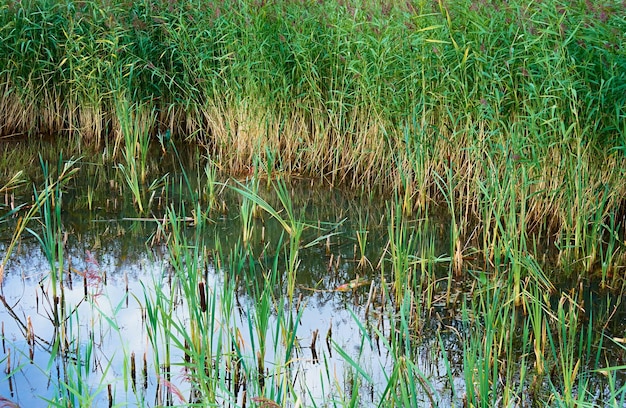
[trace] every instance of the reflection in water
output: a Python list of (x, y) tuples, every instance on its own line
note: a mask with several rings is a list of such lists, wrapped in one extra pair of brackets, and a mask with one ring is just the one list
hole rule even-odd
[[(144, 220), (132, 212), (128, 203), (107, 207), (110, 197), (99, 198), (91, 211), (71, 210), (64, 214), (64, 279), (55, 298), (49, 263), (36, 240), (25, 236), (10, 260), (2, 287), (2, 358), (7, 380), (0, 382), (0, 394), (27, 408), (69, 398), (62, 389), (71, 390), (77, 406), (108, 406), (112, 404), (151, 406), (192, 402), (198, 391), (192, 381), (193, 357), (182, 352), (195, 337), (182, 335), (194, 331), (194, 307), (212, 315), (208, 329), (210, 354), (214, 360), (206, 364), (213, 371), (223, 393), (215, 398), (224, 405), (270, 404), (254, 384), (244, 384), (237, 374), (241, 367), (262, 367), (258, 383), (273, 385), (287, 377), (294, 394), (303, 406), (349, 400), (354, 392), (362, 405), (376, 405), (386, 392), (395, 368), (409, 358), (422, 378), (415, 378), (421, 404), (460, 405), (464, 389), (464, 350), (468, 329), (461, 323), (478, 317), (461, 318), (456, 310), (447, 310), (445, 302), (437, 302), (446, 285), (427, 287), (433, 303), (425, 311), (416, 299), (403, 299), (411, 313), (425, 317), (412, 327), (415, 337), (398, 339), (398, 305), (388, 299), (395, 295), (386, 282), (391, 267), (386, 259), (389, 244), (385, 202), (376, 205), (346, 197), (340, 191), (315, 189), (297, 182), (291, 195), (299, 218), (307, 222), (299, 248), (296, 289), (292, 304), (288, 304), (281, 276), (268, 301), (270, 313), (260, 335), (263, 305), (258, 289), (265, 285), (268, 270), (284, 271), (289, 268), (284, 229), (277, 221), (265, 215), (254, 216), (249, 251), (239, 266), (232, 260), (241, 254), (242, 228), (241, 197), (228, 196), (224, 206), (232, 210), (213, 212), (200, 240), (189, 227), (189, 242), (202, 242), (197, 265), (180, 265), (181, 270), (199, 265), (201, 302), (189, 306), (177, 277), (167, 240), (170, 232), (163, 224), (164, 210)], [(417, 232), (410, 256), (435, 259), (450, 250), (444, 221), (430, 215), (427, 220), (407, 220)], [(294, 347), (287, 362), (282, 359), (288, 353), (285, 339), (290, 331), (295, 332)], [(460, 299), (470, 290), (453, 281), (454, 291), (445, 294)], [(175, 204), (187, 223), (194, 216), (182, 202)], [(275, 197), (261, 190), (271, 204), (280, 209)], [(259, 339), (267, 337), (261, 357)], [(152, 323), (155, 318), (162, 323), (157, 331)], [(443, 282), (434, 275), (429, 282)]]
[[(8, 265), (2, 288), (4, 307), (0, 315), (3, 326), (3, 351), (8, 381), (0, 383), (0, 395), (6, 396), (23, 406), (38, 406), (45, 401), (62, 400), (57, 383), (89, 388), (76, 391), (87, 398), (91, 406), (105, 406), (111, 401), (152, 405), (159, 403), (164, 387), (172, 391), (170, 398), (174, 398), (179, 390), (186, 399), (193, 395), (183, 364), (186, 357), (175, 347), (171, 352), (172, 367), (170, 380), (159, 378), (157, 363), (165, 345), (159, 343), (155, 354), (146, 325), (146, 303), (158, 289), (170, 295), (171, 269), (166, 246), (158, 235), (155, 222), (113, 219), (99, 211), (86, 214), (74, 211), (65, 215), (65, 270), (60, 299), (51, 298), (50, 265), (36, 241), (25, 236)], [(332, 290), (355, 278), (354, 241), (348, 231), (355, 227), (348, 222), (340, 223), (351, 206), (338, 194), (321, 194), (313, 189), (305, 189), (298, 204), (303, 218), (309, 220), (330, 220), (328, 226), (314, 221), (303, 237), (303, 242), (312, 242), (323, 228), (337, 228), (330, 242), (302, 249), (298, 278), (298, 309), (302, 310), (296, 331), (297, 343), (292, 371), (293, 384), (303, 398), (325, 400), (352, 388), (344, 359), (334, 349), (333, 342), (345, 350), (365, 368), (373, 373), (374, 384), (385, 385), (391, 359), (377, 345), (365, 342), (353, 314), (363, 317), (369, 287), (341, 292)], [(240, 240), (240, 218), (229, 213), (215, 216), (212, 231), (206, 234), (206, 251), (210, 257), (217, 247), (224, 253), (230, 253)], [(241, 280), (237, 292), (236, 315), (230, 321), (241, 335), (240, 341), (244, 354), (254, 341), (248, 315), (255, 312), (256, 302), (248, 293)], [(272, 244), (280, 241), (282, 232), (280, 225), (271, 219), (254, 219), (263, 228), (256, 228), (252, 243), (261, 255), (256, 262), (270, 264), (279, 248)], [(217, 270), (211, 262), (206, 269), (206, 290), (210, 296), (224, 288), (225, 270)], [(280, 335), (272, 330), (277, 324), (273, 315), (268, 325), (268, 344), (281, 344)], [(181, 322), (188, 321), (187, 309), (182, 296), (175, 312)], [(65, 304), (64, 324), (55, 324), (55, 304)], [(281, 347), (269, 347), (265, 357), (268, 366), (277, 360), (274, 353), (281, 353)], [(322, 201), (339, 211), (333, 214), (320, 214)], [(381, 325), (382, 317), (373, 318), (375, 325)], [(370, 248), (383, 245), (374, 240)], [(234, 397), (242, 403), (242, 394)], [(67, 364), (66, 358), (76, 364)]]
[[(147, 251), (144, 244), (132, 248), (125, 239), (107, 240), (100, 236), (83, 235), (81, 240), (69, 240), (66, 250), (70, 274), (66, 274), (63, 294), (68, 310), (66, 329), (71, 336), (63, 339), (63, 344), (55, 344), (55, 327), (51, 311), (54, 300), (49, 297), (48, 262), (35, 242), (24, 242), (11, 261), (3, 286), (3, 300), (6, 306), (0, 314), (4, 332), (3, 354), (10, 381), (0, 382), (0, 395), (6, 396), (23, 406), (40, 406), (45, 400), (62, 399), (54, 385), (61, 381), (66, 381), (77, 374), (63, 371), (68, 368), (53, 347), (60, 347), (68, 352), (68, 358), (81, 360), (76, 367), (94, 406), (106, 406), (109, 402), (107, 385), (111, 384), (113, 401), (154, 405), (157, 401), (159, 379), (154, 366), (155, 356), (146, 332), (144, 296), (150, 297), (157, 285), (167, 290), (169, 266), (166, 248), (161, 244)], [(376, 343), (369, 343), (362, 338), (361, 331), (350, 311), (363, 318), (368, 288), (361, 292), (337, 292), (320, 285), (314, 290), (308, 289), (312, 282), (305, 278), (299, 301), (303, 310), (297, 330), (298, 346), (295, 354), (293, 376), (294, 385), (304, 398), (324, 400), (344, 390), (352, 389), (344, 360), (332, 347), (331, 342), (335, 342), (359, 361), (360, 365), (373, 375), (374, 384), (384, 387), (391, 368), (389, 354)], [(233, 321), (241, 332), (243, 348), (249, 347), (251, 340), (247, 316), (255, 308), (255, 301), (240, 289), (238, 297), (239, 307)], [(186, 356), (173, 354), (170, 387), (189, 399), (191, 387), (186, 380), (184, 367), (180, 366)], [(442, 376), (446, 372), (426, 345), (419, 362), (425, 373)], [(210, 293), (224, 286), (223, 272), (210, 268), (206, 285)], [(32, 325), (35, 338), (34, 357), (30, 359), (26, 322)], [(136, 385), (128, 383), (129, 360), (133, 362)], [(175, 310), (181, 321), (186, 321), (186, 307), (181, 303)], [(268, 364), (275, 361), (274, 349), (270, 347), (265, 358)], [(374, 327), (383, 325), (373, 312), (370, 318)], [(274, 333), (269, 333), (269, 344), (281, 343)], [(383, 390), (371, 388), (366, 392), (372, 397)], [(268, 327), (276, 327), (272, 320)], [(95, 240), (99, 247), (93, 248)]]

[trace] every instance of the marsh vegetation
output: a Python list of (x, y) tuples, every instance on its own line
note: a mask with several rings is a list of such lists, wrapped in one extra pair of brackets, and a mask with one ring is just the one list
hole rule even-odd
[[(382, 4), (366, 1), (60, 1), (5, 1), (0, 7), (0, 150), (3, 308), (1, 312), (5, 380), (0, 395), (23, 404), (39, 403), (54, 406), (440, 406), (625, 406), (623, 305), (626, 237), (626, 4), (614, 1), (399, 1)], [(28, 378), (38, 378), (34, 402), (24, 395)]]

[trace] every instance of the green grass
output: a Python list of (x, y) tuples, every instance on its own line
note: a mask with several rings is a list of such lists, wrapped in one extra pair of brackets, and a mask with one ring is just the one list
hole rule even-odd
[[(362, 339), (356, 356), (335, 342), (334, 349), (347, 363), (343, 387), (327, 365), (321, 377), (336, 406), (359, 406), (363, 387), (373, 386), (374, 376), (363, 356), (367, 346), (382, 344), (393, 364), (373, 398), (380, 406), (461, 403), (477, 406), (528, 404), (555, 406), (598, 405), (592, 390), (596, 374), (605, 374), (612, 402), (625, 400), (617, 368), (603, 360), (606, 329), (612, 317), (588, 315), (577, 291), (583, 283), (598, 280), (608, 296), (624, 294), (624, 217), (626, 157), (626, 11), (624, 3), (550, 0), (540, 2), (444, 1), (379, 2), (351, 0), (319, 2), (233, 0), (225, 2), (71, 1), (27, 0), (0, 4), (0, 137), (38, 143), (41, 135), (53, 137), (57, 148), (101, 158), (102, 164), (59, 159), (56, 174), (43, 158), (41, 174), (31, 172), (33, 151), (1, 147), (0, 169), (6, 212), (3, 223), (19, 216), (0, 274), (24, 231), (35, 234), (49, 260), (53, 297), (62, 291), (65, 272), (61, 199), (78, 167), (93, 177), (80, 207), (94, 212), (95, 191), (106, 187), (114, 193), (110, 210), (122, 209), (160, 220), (152, 241), (167, 244), (172, 271), (152, 283), (136, 301), (146, 310), (146, 325), (164, 403), (176, 400), (171, 368), (184, 367), (196, 405), (240, 404), (242, 384), (261, 406), (297, 404), (302, 399), (293, 383), (301, 311), (294, 307), (304, 250), (345, 238), (306, 219), (290, 191), (288, 179), (303, 176), (330, 186), (346, 186), (370, 198), (389, 200), (383, 218), (387, 246), (374, 249), (368, 215), (351, 213), (359, 228), (348, 236), (361, 272), (370, 272), (381, 301), (377, 310), (391, 330), (370, 326), (370, 317), (354, 314)], [(241, 230), (236, 243), (223, 250), (219, 236), (212, 249), (226, 276), (220, 286), (208, 291), (206, 226), (225, 208), (224, 191), (238, 195)], [(433, 318), (439, 322), (432, 336), (450, 382), (461, 365), (464, 382), (444, 392), (416, 360)], [(86, 367), (67, 366), (69, 379), (58, 386), (79, 405), (90, 403)], [(255, 303), (240, 323), (232, 317), (241, 285)], [(28, 176), (33, 180), (33, 201), (27, 207), (12, 195)], [(73, 322), (61, 298), (54, 320), (63, 334)], [(453, 330), (464, 343), (463, 350), (446, 350), (444, 344)], [(268, 218), (281, 231), (274, 242), (264, 241)], [(199, 147), (190, 157), (177, 151), (181, 138)], [(436, 251), (435, 232), (448, 232), (444, 254)], [(64, 350), (57, 340), (58, 352), (89, 356), (90, 349)], [(183, 174), (167, 175), (164, 169), (171, 160), (172, 167)], [(246, 182), (222, 181), (228, 176), (246, 177)], [(565, 276), (572, 292), (558, 290)], [(437, 315), (442, 303), (452, 318)], [(158, 160), (150, 161), (150, 150), (160, 150)], [(464, 278), (472, 286), (457, 289)]]
[[(494, 257), (484, 270), (467, 269), (485, 260), (465, 261), (463, 271), (472, 277), (465, 283), (454, 278), (453, 257), (439, 254), (435, 246), (434, 215), (416, 221), (401, 214), (405, 197), (395, 196), (384, 213), (385, 220), (377, 228), (361, 219), (354, 221), (359, 230), (387, 230), (387, 245), (373, 249), (382, 259), (372, 265), (373, 284), (366, 302), (357, 300), (367, 289), (351, 288), (355, 301), (352, 316), (360, 341), (343, 345), (328, 335), (328, 349), (320, 348), (322, 389), (335, 407), (367, 405), (387, 406), (469, 404), (475, 407), (526, 403), (550, 406), (598, 405), (597, 384), (606, 384), (607, 400), (623, 401), (623, 384), (604, 344), (612, 317), (585, 312), (577, 287), (560, 293), (551, 282), (556, 276), (529, 254), (524, 235), (513, 241), (506, 218), (493, 216), (499, 238), (492, 240)], [(286, 180), (279, 180), (268, 192), (237, 183), (228, 190), (239, 195), (239, 215), (253, 203), (260, 208), (259, 223), (275, 222), (280, 230), (258, 246), (245, 241), (246, 222), (239, 223), (234, 245), (222, 246), (220, 235), (210, 242), (206, 233), (213, 212), (194, 198), (192, 209), (181, 196), (168, 206), (156, 232), (168, 250), (167, 265), (144, 285), (143, 293), (131, 294), (137, 307), (146, 312), (140, 323), (145, 330), (150, 364), (144, 363), (125, 345), (119, 320), (124, 299), (104, 312), (105, 295), (86, 298), (97, 318), (93, 323), (121, 337), (121, 382), (104, 378), (107, 372), (118, 369), (109, 358), (100, 373), (89, 368), (99, 350), (93, 339), (84, 337), (75, 309), (61, 294), (68, 283), (60, 279), (49, 290), (60, 290), (59, 312), (50, 311), (50, 318), (60, 326), (52, 342), (51, 362), (64, 361), (64, 377), (52, 380), (57, 394), (47, 402), (55, 406), (70, 398), (75, 406), (87, 406), (103, 399), (110, 386), (116, 405), (130, 400), (142, 406), (150, 402), (142, 381), (155, 382), (157, 403), (196, 406), (243, 405), (243, 391), (260, 404), (292, 405), (308, 401), (315, 406), (323, 403), (295, 379), (306, 374), (301, 369), (303, 334), (299, 329), (305, 307), (297, 298), (297, 277), (306, 248), (325, 252), (327, 237), (343, 239), (340, 232), (314, 227), (303, 219)], [(44, 253), (63, 258), (68, 255), (56, 248), (63, 243), (64, 224), (57, 214), (61, 206), (45, 206), (49, 199), (57, 203), (75, 162), (70, 161), (49, 177), (40, 206), (42, 226), (30, 230), (39, 235)], [(50, 278), (67, 276), (63, 261), (50, 261)], [(343, 362), (341, 379), (328, 362), (333, 354)], [(387, 356), (384, 368), (368, 357), (372, 352)], [(442, 369), (433, 371), (423, 364), (424, 359)], [(345, 233), (349, 243), (357, 241), (352, 232)], [(354, 273), (364, 272), (354, 259)], [(210, 267), (218, 268), (219, 274), (206, 274)], [(21, 368), (17, 365), (11, 372), (14, 377)], [(194, 183), (185, 175), (192, 193)]]
[(529, 4), (522, 2), (396, 2), (383, 6), (368, 1), (313, 2), (306, 7), (297, 2), (230, 1), (226, 2), (55, 2), (39, 0), (4, 4), (1, 16), (0, 83), (5, 90), (2, 135), (52, 134), (84, 149), (102, 149), (116, 160), (140, 212), (148, 213), (144, 185), (147, 181), (146, 155), (153, 137), (167, 153), (170, 136), (200, 144), (223, 174), (254, 173), (269, 180), (280, 172), (317, 178), (333, 185), (344, 184), (367, 192), (396, 190), (403, 196), (402, 211), (409, 214), (431, 201), (448, 201), (453, 211), (454, 268), (459, 273), (468, 242), (482, 233), (484, 242), (495, 239), (495, 232), (481, 229), (503, 224), (517, 234), (541, 229), (557, 239), (568, 264), (584, 257), (583, 270), (607, 274), (612, 257), (602, 256), (592, 243), (609, 240), (611, 233), (603, 228), (613, 214), (623, 214), (626, 137), (626, 58), (623, 35), (626, 25), (622, 3), (560, 0)]

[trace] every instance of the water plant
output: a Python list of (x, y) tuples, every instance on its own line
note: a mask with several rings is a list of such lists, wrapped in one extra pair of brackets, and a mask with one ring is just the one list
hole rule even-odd
[[(359, 211), (358, 220), (358, 226), (356, 231), (355, 231), (359, 253), (358, 264), (358, 268), (364, 268), (367, 266), (374, 268), (366, 255), (367, 239), (369, 232), (367, 229), (368, 221), (368, 215), (363, 215), (362, 211)], [(356, 245), (355, 248), (355, 259), (357, 254), (356, 253)]]
[[(7, 6), (3, 18), (3, 86), (6, 90), (3, 134), (21, 134), (36, 129), (51, 133), (65, 130), (83, 141), (118, 145), (133, 132), (120, 131), (131, 118), (139, 143), (125, 143), (128, 157), (137, 156), (139, 179), (143, 178), (142, 162), (149, 134), (187, 138), (201, 143), (226, 171), (239, 172), (256, 166), (269, 175), (274, 168), (367, 189), (385, 186), (402, 191), (404, 212), (420, 206), (439, 192), (437, 176), (456, 173), (454, 192), (467, 205), (481, 200), (480, 181), (515, 168), (525, 171), (532, 192), (526, 195), (529, 222), (545, 216), (580, 248), (587, 221), (595, 213), (594, 192), (608, 184), (605, 215), (619, 209), (623, 135), (623, 54), (619, 34), (624, 28), (622, 5), (552, 0), (547, 7), (515, 1), (504, 5), (457, 2), (368, 4), (352, 1), (313, 5), (305, 10), (296, 3), (258, 4), (254, 1), (207, 3), (201, 11), (182, 2), (128, 5), (124, 2), (88, 3), (33, 1)], [(137, 201), (137, 184), (128, 179)], [(488, 169), (475, 165), (480, 162), (490, 162)], [(131, 177), (129, 163), (121, 163)], [(576, 209), (568, 215), (572, 201)]]
[(119, 123), (121, 135), (118, 139), (124, 141), (122, 155), (125, 163), (119, 163), (118, 167), (122, 174), (132, 194), (133, 199), (138, 208), (140, 213), (144, 213), (143, 192), (142, 186), (146, 183), (146, 163), (150, 139), (150, 129), (155, 118), (154, 111), (146, 114), (146, 108), (141, 106), (131, 107), (126, 97), (121, 96), (116, 99), (116, 112)]
[[(610, 352), (604, 346), (624, 289), (625, 110), (624, 3), (562, 0), (492, 2), (458, 1), (396, 1), (385, 3), (353, 0), (310, 3), (243, 0), (220, 2), (87, 2), (32, 0), (0, 5), (0, 90), (0, 137), (15, 143), (48, 135), (81, 149), (101, 150), (103, 163), (116, 162), (116, 171), (96, 174), (83, 203), (96, 217), (115, 209), (128, 191), (139, 218), (123, 216), (139, 237), (150, 214), (149, 251), (165, 244), (167, 262), (135, 298), (151, 353), (144, 357), (144, 380), (156, 384), (156, 404), (284, 406), (318, 402), (309, 386), (295, 381), (302, 376), (302, 330), (309, 291), (325, 303), (338, 299), (353, 306), (350, 321), (359, 340), (355, 350), (339, 343), (337, 322), (328, 324), (327, 349), (315, 357), (323, 392), (335, 406), (381, 405), (400, 406), (464, 404), (475, 406), (534, 405), (581, 406), (601, 403), (596, 394), (609, 390), (606, 402), (624, 404), (623, 365), (601, 362)], [(66, 359), (53, 406), (66, 398), (75, 406), (92, 404), (106, 382), (88, 386), (94, 340), (77, 334), (83, 322), (64, 299), (74, 273), (66, 247), (69, 234), (61, 208), (69, 180), (77, 174), (78, 161), (59, 158), (56, 173), (42, 160), (42, 174), (15, 173), (16, 151), (3, 146), (0, 163), (5, 201), (2, 226), (13, 228), (0, 272), (0, 283), (25, 230), (35, 237), (46, 257), (45, 296), (55, 330), (51, 354)], [(371, 217), (357, 205), (338, 209), (336, 220), (323, 220), (291, 191), (302, 175), (306, 184), (351, 190), (387, 205), (381, 216)], [(124, 348), (123, 391), (145, 406), (147, 387), (138, 386), (137, 357)], [(449, 386), (441, 387), (420, 361), (423, 344), (428, 345)], [(13, 194), (23, 176), (36, 180), (32, 201)], [(588, 311), (598, 293), (605, 293), (609, 306), (598, 316)], [(107, 184), (116, 204), (97, 205), (96, 189)], [(211, 225), (236, 224), (235, 234), (207, 233)], [(151, 176), (168, 161), (175, 162), (176, 173)], [(340, 220), (357, 218), (358, 231), (344, 231)], [(190, 155), (180, 153), (185, 141), (202, 147)], [(229, 193), (235, 195), (235, 218), (226, 210)], [(99, 322), (117, 329), (116, 312)], [(299, 281), (307, 268), (316, 272), (308, 283)], [(5, 358), (11, 377), (20, 368)], [(110, 214), (97, 222), (115, 224)], [(231, 175), (247, 181), (218, 180)], [(159, 160), (149, 161), (151, 146)], [(343, 366), (336, 376), (338, 356)], [(371, 359), (377, 352), (387, 360)]]
[[(51, 271), (63, 272), (61, 239), (63, 231), (60, 222), (61, 203), (64, 184), (68, 182), (78, 170), (75, 166), (77, 159), (63, 161), (61, 154), (58, 163), (58, 171), (56, 175), (49, 173), (48, 164), (41, 159), (41, 164), (45, 179), (44, 186), (38, 191), (35, 185), (33, 194), (35, 198), (33, 203), (25, 214), (19, 218), (18, 222), (5, 254), (0, 270), (0, 284), (2, 280), (5, 267), (15, 246), (19, 241), (24, 231), (30, 231), (39, 240), (43, 247), (47, 249), (46, 253), (50, 263)], [(29, 229), (28, 225), (39, 213), (43, 216), (45, 229), (42, 237), (35, 230)], [(15, 177), (8, 186), (15, 185)], [(52, 273), (58, 278), (58, 273)], [(13, 207), (12, 212), (17, 210)]]

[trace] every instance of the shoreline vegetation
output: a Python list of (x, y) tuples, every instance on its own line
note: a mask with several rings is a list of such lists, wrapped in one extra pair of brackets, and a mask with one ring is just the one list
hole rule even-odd
[[(80, 333), (80, 316), (62, 294), (73, 275), (66, 249), (66, 211), (102, 209), (107, 215), (124, 207), (125, 221), (156, 223), (148, 245), (164, 245), (170, 264), (142, 293), (126, 294), (146, 314), (142, 321), (155, 360), (148, 370), (172, 401), (170, 378), (178, 367), (188, 375), (190, 391), (179, 402), (199, 406), (218, 405), (300, 406), (303, 399), (315, 406), (355, 407), (365, 403), (360, 392), (371, 386), (371, 406), (433, 406), (450, 401), (459, 406), (625, 406), (623, 299), (626, 287), (626, 2), (561, 0), (519, 1), (262, 1), (77, 1), (21, 0), (0, 4), (0, 193), (3, 197), (1, 222), (13, 229), (0, 270), (0, 283), (24, 232), (34, 236), (49, 265), (44, 285), (37, 286), (54, 330), (49, 365), (61, 364), (65, 378), (51, 376), (50, 406), (89, 406), (106, 389), (111, 407), (117, 386), (127, 400), (146, 405), (146, 396), (135, 389), (135, 352), (120, 344), (125, 366), (115, 381), (81, 363), (100, 351), (92, 338)], [(298, 367), (302, 290), (296, 282), (304, 251), (314, 247), (328, 271), (354, 272), (335, 291), (367, 300), (348, 308), (359, 330), (360, 346), (336, 344), (329, 328), (321, 358), (325, 365), (333, 353), (343, 359), (346, 379), (338, 379), (327, 364), (320, 372), (324, 396), (294, 386), (294, 378), (304, 375)], [(358, 228), (345, 233), (335, 229), (345, 220), (307, 220), (289, 182), (292, 177), (352, 191), (384, 206), (384, 214), (372, 219), (366, 209), (347, 214)], [(224, 191), (235, 195), (236, 229), (232, 248), (204, 236), (216, 213), (227, 214)], [(123, 337), (116, 309), (109, 314), (100, 309), (84, 275), (85, 296), (80, 302), (95, 311), (91, 321)], [(431, 325), (436, 375), (420, 365), (424, 334)], [(390, 366), (372, 368), (363, 357), (368, 344), (386, 352)], [(446, 254), (436, 250), (435, 231), (450, 235)], [(8, 380), (25, 368), (3, 357)], [(280, 237), (265, 241), (265, 222), (275, 221)], [(88, 251), (84, 268), (99, 274), (97, 259)], [(25, 335), (31, 351), (42, 345), (29, 327)], [(217, 287), (208, 287), (209, 268), (224, 279)], [(347, 241), (355, 248), (352, 261), (338, 253)], [(373, 370), (382, 369), (383, 388), (374, 387)], [(78, 176), (87, 183), (67, 202)], [(36, 149), (42, 139), (51, 140), (53, 153)], [(373, 248), (374, 233), (383, 235), (383, 248)], [(254, 301), (241, 306), (237, 287)], [(17, 188), (31, 189), (15, 202)], [(250, 344), (243, 344), (240, 330), (247, 330)], [(239, 322), (232, 312), (236, 309), (247, 317)], [(15, 351), (20, 341), (7, 340)]]
[[(477, 229), (498, 229), (493, 214), (508, 214), (507, 228), (551, 237), (550, 241), (579, 254), (589, 240), (602, 240), (605, 225), (621, 226), (626, 210), (626, 38), (625, 2), (556, 1), (524, 2), (470, 1), (397, 1), (383, 5), (366, 1), (233, 1), (221, 2), (113, 1), (8, 1), (1, 7), (0, 84), (4, 92), (0, 109), (1, 137), (51, 135), (72, 147), (103, 151), (102, 157), (123, 157), (126, 164), (120, 166), (135, 196), (144, 177), (147, 145), (182, 139), (201, 145), (223, 174), (252, 173), (269, 176), (274, 171), (305, 176), (369, 193), (381, 191), (400, 195), (404, 213), (426, 208), (428, 202), (446, 202), (457, 223), (459, 246)], [(596, 255), (584, 262), (588, 273), (597, 268)]]

